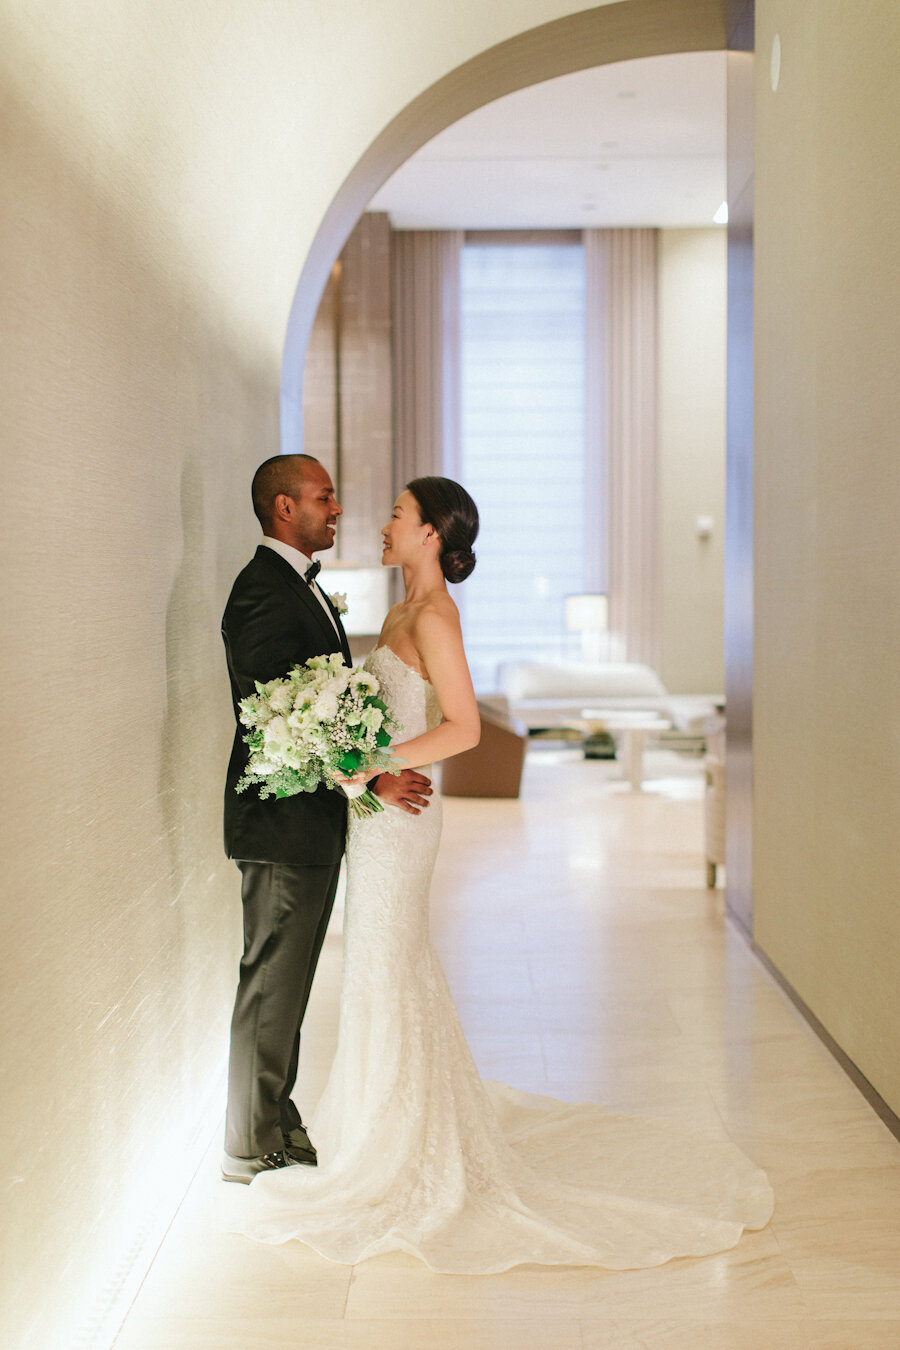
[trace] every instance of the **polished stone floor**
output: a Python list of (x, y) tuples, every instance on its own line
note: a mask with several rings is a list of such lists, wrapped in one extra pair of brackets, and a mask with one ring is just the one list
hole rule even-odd
[[(584, 762), (575, 750), (557, 746), (530, 752), (521, 801), (448, 800), (432, 910), (434, 934), (476, 1059), (484, 1075), (565, 1098), (598, 1100), (621, 1110), (689, 1123), (709, 1139), (730, 1135), (769, 1173), (777, 1194), (774, 1220), (725, 1255), (632, 1272), (526, 1267), (489, 1277), (436, 1276), (411, 1257), (382, 1257), (353, 1268), (331, 1265), (298, 1244), (264, 1247), (222, 1230), (232, 1188), (218, 1181), (219, 1141), (211, 1147), (116, 1341), (116, 1350), (523, 1350), (892, 1350), (900, 1348), (900, 1147), (723, 918), (722, 892), (706, 892), (702, 851), (701, 764), (664, 750), (647, 753), (645, 792), (629, 793), (614, 762)], [(304, 1074), (297, 1098), (303, 1110), (320, 1091), (334, 1044), (341, 938), (336, 922), (327, 940), (304, 1035)]]

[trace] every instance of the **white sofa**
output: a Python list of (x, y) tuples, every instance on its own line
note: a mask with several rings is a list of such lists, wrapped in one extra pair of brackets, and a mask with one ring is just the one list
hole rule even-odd
[(600, 707), (622, 711), (629, 710), (654, 711), (665, 715), (682, 736), (702, 738), (704, 720), (725, 702), (722, 695), (670, 695), (653, 669), (643, 664), (618, 662), (606, 663), (513, 661), (501, 663), (497, 669), (497, 695), (488, 700), (522, 721), (531, 729), (565, 726), (580, 718), (583, 708)]

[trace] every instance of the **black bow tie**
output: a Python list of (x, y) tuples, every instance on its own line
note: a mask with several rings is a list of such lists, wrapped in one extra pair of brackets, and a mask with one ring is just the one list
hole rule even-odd
[(309, 564), (304, 574), (304, 578), (307, 584), (311, 586), (321, 568), (321, 563), (318, 559)]

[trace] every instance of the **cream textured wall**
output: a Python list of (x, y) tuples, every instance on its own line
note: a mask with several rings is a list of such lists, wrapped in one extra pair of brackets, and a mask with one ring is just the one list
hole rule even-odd
[(399, 4), (392, 0), (275, 0), (263, 6), (244, 0), (78, 0), (1, 0), (0, 93), (2, 100), (3, 410), (0, 654), (8, 745), (0, 825), (4, 864), (4, 939), (0, 969), (4, 1051), (0, 1138), (5, 1173), (0, 1344), (37, 1347), (88, 1344), (85, 1328), (115, 1296), (204, 1144), (219, 1128), (221, 1077), (239, 936), (236, 874), (220, 853), (220, 795), (231, 720), (217, 625), (231, 579), (256, 542), (246, 488), (255, 463), (278, 448), (276, 416), (281, 348), (292, 295), (309, 242), (333, 193), (365, 146), (414, 94), (485, 46), (584, 6), (555, 0)]
[(452, 5), (412, 0), (270, 0), (262, 5), (250, 0), (158, 0), (152, 5), (135, 0), (33, 0), (2, 0), (0, 33), (10, 86), (50, 128), (65, 124), (68, 142), (84, 148), (101, 180), (116, 192), (121, 211), (142, 230), (178, 235), (184, 282), (193, 291), (210, 292), (246, 341), (280, 359), (290, 300), (309, 244), (341, 182), (377, 133), (417, 94), (480, 51), (533, 26), (593, 7), (578, 0), (468, 0)]
[[(900, 1023), (897, 992), (900, 967), (900, 834), (897, 825), (900, 724), (897, 693), (900, 562), (900, 479), (896, 441), (900, 424), (900, 252), (897, 245), (900, 169), (891, 134), (900, 121), (900, 10), (890, 2), (846, 6), (838, 0), (757, 0), (756, 145), (756, 620), (754, 722), (755, 939), (895, 1112), (900, 1112)], [(770, 88), (770, 54), (776, 33), (782, 49), (780, 85)]]
[[(659, 400), (658, 443), (659, 463), (660, 675), (669, 691), (683, 693), (720, 693), (724, 691), (723, 625), (724, 552), (726, 237), (724, 229), (661, 230), (659, 237), (658, 354)], [(696, 520), (702, 515), (713, 517), (713, 532), (707, 540), (697, 537)]]
[(4, 1180), (0, 1344), (72, 1346), (102, 1297), (156, 1227), (221, 1116), (221, 1082), (239, 931), (235, 886), (221, 849), (220, 802), (231, 715), (217, 625), (230, 579), (254, 541), (244, 486), (253, 462), (278, 448), (276, 360), (241, 341), (229, 295), (196, 294), (191, 267), (152, 196), (133, 214), (144, 165), (136, 154), (126, 176), (108, 171), (102, 143), (76, 146), (65, 117), (56, 128), (7, 90), (0, 245), (4, 258), (2, 401), (5, 422), (0, 490), (3, 597), (0, 609), (0, 668), (8, 721), (0, 831), (4, 891), (0, 994), (4, 1066), (0, 1118)]

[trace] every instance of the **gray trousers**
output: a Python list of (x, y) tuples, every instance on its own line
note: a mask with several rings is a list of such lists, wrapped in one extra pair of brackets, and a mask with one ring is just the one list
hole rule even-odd
[(298, 1125), (300, 1116), (290, 1096), (296, 1079), (299, 1059), (300, 1029), (337, 888), (340, 863), (312, 867), (238, 861), (242, 876), (244, 948), (232, 1020), (225, 1150), (236, 1157), (254, 1157), (283, 1149), (282, 1131)]

